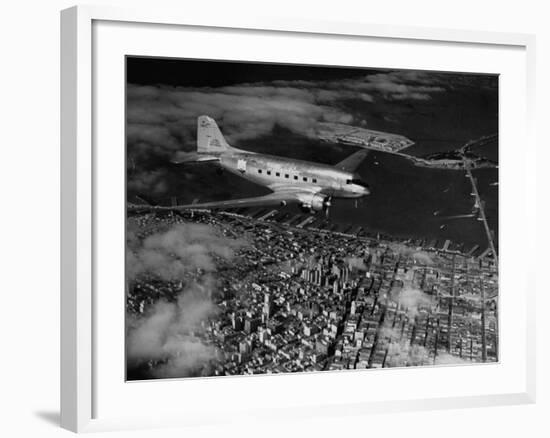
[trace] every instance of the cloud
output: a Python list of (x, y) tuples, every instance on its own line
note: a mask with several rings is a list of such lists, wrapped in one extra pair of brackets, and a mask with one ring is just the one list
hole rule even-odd
[(348, 265), (350, 269), (357, 269), (362, 271), (366, 271), (367, 270), (367, 266), (365, 264), (363, 259), (359, 257), (349, 257), (345, 259), (345, 261)]
[(351, 123), (354, 117), (348, 112), (332, 105), (342, 94), (323, 90), (302, 89), (290, 86), (276, 86), (258, 83), (215, 88), (205, 87), (195, 89), (182, 87), (146, 86), (128, 85), (127, 92), (128, 98), (127, 119), (128, 125), (127, 138), (129, 147), (138, 161), (145, 146), (149, 145), (151, 152), (161, 156), (169, 157), (179, 149), (193, 150), (195, 143), (195, 127), (197, 117), (202, 114), (208, 114), (223, 125), (224, 134), (230, 143), (245, 139), (252, 139), (270, 133), (276, 124), (304, 136), (314, 137), (317, 124), (323, 122)]
[(161, 363), (152, 369), (152, 374), (156, 377), (185, 377), (195, 372), (202, 367), (204, 363), (214, 358), (216, 352), (213, 346), (205, 345), (196, 334), (201, 332), (201, 323), (216, 313), (216, 308), (211, 300), (213, 281), (208, 275), (199, 282), (194, 282), (181, 292), (175, 304), (160, 299), (146, 316), (141, 318), (129, 317), (127, 337), (127, 359), (130, 366), (135, 366), (141, 363), (153, 361)]
[(409, 339), (403, 338), (400, 328), (392, 328), (386, 325), (379, 330), (379, 337), (380, 341), (387, 349), (387, 354), (385, 366), (392, 367), (418, 366), (430, 364), (429, 351), (424, 347), (417, 344), (411, 345)]
[(205, 345), (199, 341), (188, 340), (179, 341), (177, 354), (171, 355), (167, 361), (154, 370), (154, 375), (159, 378), (178, 378), (190, 376), (191, 373), (197, 373), (204, 364), (211, 360), (215, 359), (216, 355), (216, 351), (214, 347)]
[(443, 365), (471, 363), (459, 357), (450, 354), (444, 351), (438, 351), (436, 356), (423, 346), (416, 344), (411, 345), (410, 340), (402, 336), (401, 329), (385, 326), (380, 329), (379, 334), (380, 341), (387, 350), (387, 354), (385, 366), (390, 367), (420, 366), (427, 365)]
[(150, 153), (163, 157), (170, 157), (179, 150), (193, 150), (195, 143), (195, 130), (196, 118), (202, 114), (208, 114), (223, 124), (224, 133), (230, 142), (254, 138), (270, 133), (276, 124), (299, 134), (314, 138), (321, 124), (327, 122), (347, 124), (353, 126), (364, 126), (367, 121), (360, 118), (350, 107), (349, 100), (369, 104), (377, 101), (408, 100), (427, 100), (432, 94), (444, 91), (441, 85), (426, 85), (436, 76), (420, 72), (399, 71), (358, 76), (344, 79), (311, 81), (295, 80), (279, 80), (268, 82), (245, 83), (218, 87), (185, 87), (127, 85), (127, 139), (129, 154), (139, 162)]
[(431, 265), (434, 263), (432, 257), (427, 253), (423, 251), (414, 251), (411, 256), (415, 262), (416, 262), (420, 264)]
[(446, 365), (463, 364), (467, 364), (472, 363), (469, 361), (464, 359), (459, 357), (460, 356), (455, 356), (445, 352), (438, 352), (434, 362), (435, 365)]
[(390, 71), (383, 73), (372, 74), (367, 73), (353, 77), (333, 80), (279, 80), (239, 84), (216, 87), (178, 87), (162, 85), (127, 85), (127, 122), (128, 190), (158, 197), (168, 192), (167, 172), (157, 164), (170, 162), (179, 153), (196, 150), (196, 118), (203, 114), (209, 115), (219, 122), (229, 143), (235, 144), (243, 140), (255, 139), (270, 134), (276, 125), (285, 128), (296, 134), (316, 139), (333, 123), (355, 128), (368, 126), (368, 122), (357, 110), (357, 105), (368, 108), (379, 102), (389, 102), (407, 100), (425, 100), (446, 89), (440, 83), (445, 82), (437, 74), (431, 73), (403, 71)]
[(380, 94), (387, 100), (427, 100), (431, 99), (431, 93), (437, 93), (442, 92), (446, 89), (439, 85), (426, 85), (434, 80), (435, 76), (424, 72), (413, 71), (409, 72), (403, 71), (395, 72), (381, 73), (367, 76), (364, 84), (357, 84), (360, 89), (370, 91), (374, 91)]
[[(212, 298), (216, 285), (216, 280), (212, 273), (216, 270), (216, 259), (231, 260), (235, 255), (235, 251), (247, 243), (241, 239), (229, 239), (211, 226), (199, 224), (179, 224), (165, 231), (152, 234), (146, 237), (140, 237), (147, 232), (146, 228), (141, 228), (134, 222), (129, 222), (127, 237), (127, 280), (131, 283), (148, 274), (165, 281), (180, 280), (185, 285), (174, 300), (160, 299), (150, 306), (143, 315), (128, 314), (126, 343), (127, 359), (129, 369), (148, 363), (153, 377), (184, 377), (197, 374), (206, 363), (216, 356), (216, 348), (204, 342), (201, 336), (204, 331), (203, 323), (217, 313), (217, 306), (213, 303)], [(204, 273), (197, 278), (196, 270), (200, 270)]]
[(402, 256), (412, 258), (416, 262), (420, 264), (428, 265), (432, 265), (434, 262), (431, 255), (425, 251), (417, 250), (406, 245), (401, 243), (389, 243), (389, 249), (393, 252)]
[(463, 293), (461, 294), (456, 296), (455, 298), (469, 301), (477, 302), (481, 302), (481, 295), (477, 295), (472, 293)]
[[(386, 360), (386, 366), (393, 367), (432, 365), (460, 364), (462, 363), (468, 363), (459, 357), (443, 352), (438, 352), (436, 356), (423, 346), (410, 344), (410, 340), (402, 335), (401, 327), (391, 327), (387, 324), (381, 328), (379, 332), (379, 337), (383, 345), (386, 345), (388, 353)], [(391, 289), (390, 298), (402, 308), (406, 310), (409, 319), (414, 319), (423, 308), (428, 309), (432, 307), (432, 297), (421, 290), (413, 287), (413, 270), (409, 270), (406, 275), (402, 287), (398, 287)]]
[(386, 366), (391, 367), (420, 366), (430, 364), (429, 351), (424, 347), (416, 344), (410, 345), (410, 343), (405, 341), (399, 342), (395, 341), (388, 344), (388, 354), (386, 360)]
[(367, 102), (401, 100), (425, 100), (430, 99), (432, 94), (444, 92), (446, 88), (442, 85), (451, 82), (451, 77), (434, 73), (418, 71), (389, 71), (384, 73), (368, 74), (352, 78), (324, 81), (275, 81), (274, 84), (278, 86), (297, 87), (310, 90), (315, 90), (318, 99), (326, 98), (326, 101), (332, 101), (350, 99), (362, 100)]
[(392, 291), (393, 299), (399, 303), (399, 305), (406, 309), (409, 317), (413, 317), (417, 315), (420, 309), (425, 308), (431, 307), (432, 303), (431, 297), (420, 290), (408, 286), (396, 292)]
[(406, 310), (409, 318), (414, 318), (422, 308), (431, 308), (432, 304), (432, 297), (416, 287), (414, 283), (414, 269), (409, 269), (402, 279), (403, 285), (392, 288), (390, 292), (390, 298), (402, 308)]
[(137, 235), (133, 232), (127, 234), (127, 280), (134, 280), (147, 273), (152, 274), (163, 280), (173, 280), (184, 279), (186, 274), (199, 269), (205, 272), (213, 272), (216, 268), (213, 255), (229, 261), (234, 255), (234, 251), (247, 243), (243, 240), (229, 239), (222, 235), (215, 229), (207, 225), (199, 224), (179, 224), (164, 232), (151, 235), (136, 243)]
[(153, 196), (163, 194), (168, 188), (165, 176), (165, 172), (160, 169), (150, 171), (142, 171), (137, 179), (131, 175), (128, 180), (127, 189), (132, 190), (138, 193), (147, 193)]
[(386, 366), (391, 367), (421, 366), (432, 365), (449, 365), (468, 364), (472, 362), (461, 358), (439, 350), (436, 356), (423, 346), (416, 344), (411, 345), (409, 341), (394, 341), (389, 342), (387, 348), (388, 354), (386, 358)]

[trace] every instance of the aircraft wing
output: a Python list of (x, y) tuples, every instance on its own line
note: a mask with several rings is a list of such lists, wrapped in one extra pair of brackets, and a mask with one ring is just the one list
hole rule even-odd
[(352, 154), (342, 161), (336, 164), (335, 167), (344, 171), (354, 172), (366, 157), (369, 153), (369, 149), (360, 149), (360, 150)]
[(260, 206), (278, 205), (300, 201), (300, 195), (302, 195), (306, 192), (299, 193), (295, 192), (276, 192), (267, 195), (254, 197), (235, 199), (224, 201), (217, 201), (202, 203), (197, 203), (184, 205), (168, 206), (145, 206), (129, 205), (127, 209), (134, 210), (143, 210), (160, 211), (164, 210), (173, 211), (178, 210), (201, 209), (234, 208)]

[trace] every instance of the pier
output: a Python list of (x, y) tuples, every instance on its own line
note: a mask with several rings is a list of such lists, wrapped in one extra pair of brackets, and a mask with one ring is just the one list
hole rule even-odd
[(483, 224), (487, 237), (490, 249), (493, 255), (496, 264), (498, 264), (498, 258), (493, 236), (488, 224), (487, 218), (485, 212), (484, 203), (483, 203), (478, 190), (476, 180), (470, 168), (469, 162), (466, 158), (464, 161), (464, 165), (467, 176), (471, 182), (472, 188), (472, 192), (476, 199), (476, 203), (479, 207), (479, 217)]

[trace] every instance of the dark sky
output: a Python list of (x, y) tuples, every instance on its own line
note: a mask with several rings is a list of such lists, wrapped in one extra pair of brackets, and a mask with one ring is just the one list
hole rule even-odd
[(127, 57), (127, 82), (131, 84), (148, 85), (159, 85), (202, 87), (206, 86), (215, 87), (252, 82), (280, 80), (304, 80), (309, 81), (330, 80), (362, 76), (366, 73), (379, 73), (387, 71), (380, 69), (369, 69), (311, 66), (279, 64), (189, 60), (161, 58)]

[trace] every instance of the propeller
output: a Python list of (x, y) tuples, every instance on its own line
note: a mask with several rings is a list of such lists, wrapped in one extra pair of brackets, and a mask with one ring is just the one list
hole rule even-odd
[(327, 221), (329, 218), (330, 208), (332, 204), (332, 195), (325, 200), (324, 205), (325, 210), (325, 214)]

